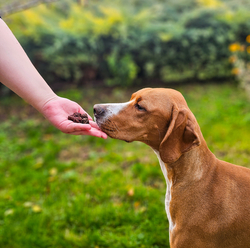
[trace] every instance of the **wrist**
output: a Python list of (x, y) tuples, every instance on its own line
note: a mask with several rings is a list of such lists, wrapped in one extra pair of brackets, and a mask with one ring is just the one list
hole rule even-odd
[(43, 114), (45, 108), (48, 104), (48, 103), (57, 99), (61, 97), (58, 96), (53, 92), (50, 93), (45, 95), (44, 94), (42, 98), (40, 95), (40, 99), (35, 98), (34, 101), (32, 98), (29, 102), (31, 105), (41, 113)]

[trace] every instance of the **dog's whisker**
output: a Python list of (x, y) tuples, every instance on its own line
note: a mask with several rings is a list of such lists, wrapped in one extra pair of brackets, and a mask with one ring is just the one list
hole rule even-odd
[(116, 124), (109, 119), (106, 119), (105, 124), (106, 125), (102, 125), (102, 127), (103, 131), (112, 132), (118, 132), (119, 130)]
[(119, 132), (120, 131), (116, 124), (114, 123), (113, 122), (115, 129)]

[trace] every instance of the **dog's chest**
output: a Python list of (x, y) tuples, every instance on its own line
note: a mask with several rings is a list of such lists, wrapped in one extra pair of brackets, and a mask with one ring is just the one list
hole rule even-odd
[(167, 186), (165, 198), (165, 208), (166, 212), (169, 222), (169, 231), (172, 231), (174, 227), (174, 224), (171, 217), (170, 210), (171, 193), (171, 189), (172, 183), (168, 178), (167, 174), (167, 170), (164, 163), (161, 159), (159, 153), (159, 152), (154, 150), (158, 158), (161, 168), (162, 171), (166, 181)]

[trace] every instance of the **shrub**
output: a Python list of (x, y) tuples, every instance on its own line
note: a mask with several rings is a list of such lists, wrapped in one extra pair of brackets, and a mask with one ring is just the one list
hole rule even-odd
[(240, 43), (236, 42), (229, 45), (229, 49), (232, 54), (232, 55), (229, 59), (229, 60), (233, 65), (232, 74), (234, 74), (239, 80), (241, 82), (241, 86), (246, 90), (249, 96), (250, 96), (250, 34), (246, 37), (245, 41)]
[(80, 83), (90, 80), (102, 80), (109, 85), (130, 85), (136, 81), (141, 83), (145, 80), (158, 79), (164, 82), (183, 82), (191, 80), (201, 81), (219, 79), (232, 78), (232, 66), (229, 62), (230, 52), (227, 47), (234, 41), (246, 36), (250, 26), (248, 10), (239, 5), (237, 9), (231, 1), (225, 2), (214, 0), (170, 1), (166, 3), (150, 0), (145, 1), (133, 0), (127, 1), (125, 5), (122, 1), (107, 1), (89, 4), (85, 7), (75, 3), (66, 4), (67, 8), (57, 4), (47, 6), (43, 5), (11, 16), (8, 20), (9, 24), (44, 77), (50, 82), (56, 80)]

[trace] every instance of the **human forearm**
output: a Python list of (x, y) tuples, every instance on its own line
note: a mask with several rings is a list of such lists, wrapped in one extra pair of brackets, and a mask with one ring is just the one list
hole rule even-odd
[(90, 135), (100, 137), (107, 138), (106, 134), (102, 132), (89, 116), (90, 124), (84, 124), (74, 123), (68, 119), (68, 116), (75, 112), (86, 113), (81, 107), (81, 106), (74, 102), (56, 95), (47, 84), (33, 65), (23, 49), (4, 21), (0, 18), (0, 81), (43, 114), (52, 124), (60, 130), (65, 133), (79, 135)]
[(19, 43), (8, 27), (1, 18), (0, 21), (0, 82), (1, 82), (21, 97), (33, 106), (40, 112), (45, 103), (52, 99), (56, 97), (56, 95), (50, 88), (35, 68)]

